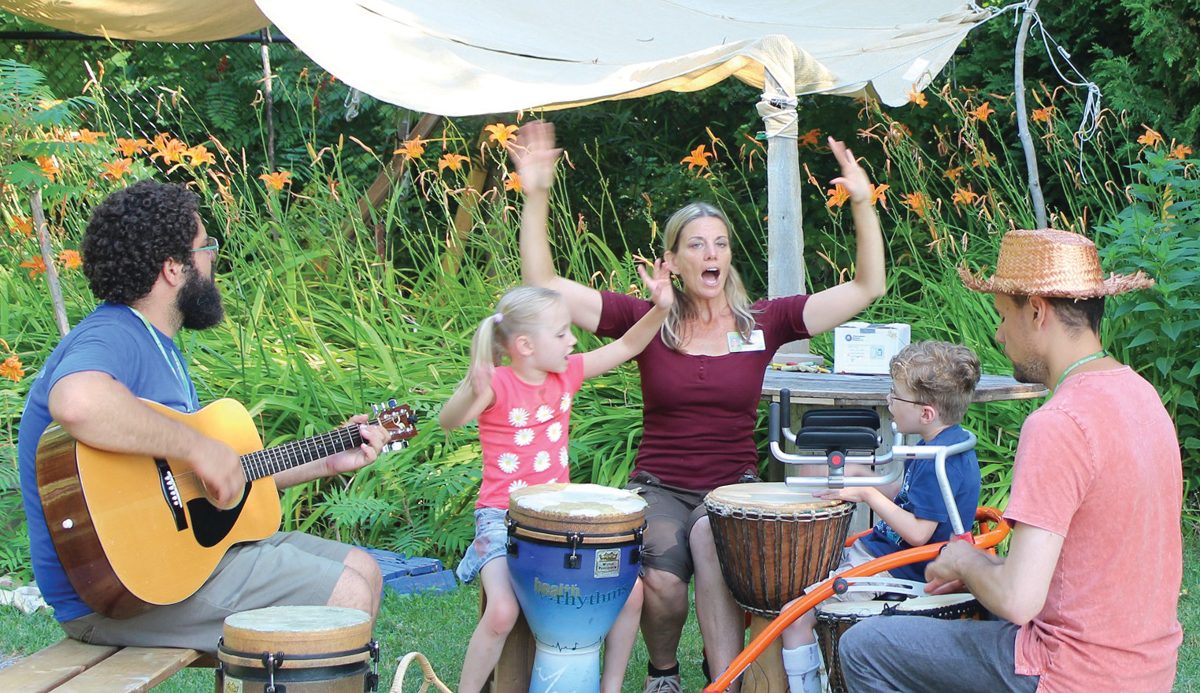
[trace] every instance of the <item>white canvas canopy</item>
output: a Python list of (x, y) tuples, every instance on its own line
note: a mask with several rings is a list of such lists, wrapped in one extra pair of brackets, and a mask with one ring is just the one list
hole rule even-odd
[(317, 63), (347, 84), (381, 100), (426, 113), (457, 116), (576, 106), (609, 99), (634, 98), (668, 90), (697, 91), (731, 76), (764, 90), (758, 106), (768, 137), (769, 292), (771, 296), (798, 294), (804, 287), (800, 225), (796, 98), (806, 94), (870, 95), (893, 107), (907, 103), (911, 92), (925, 88), (946, 63), (969, 31), (992, 16), (969, 0), (767, 0), (756, 2), (705, 0), (457, 0), (439, 3), (420, 0), (187, 0), (0, 0), (0, 8), (64, 29), (119, 38), (165, 41), (197, 41), (239, 34), (273, 23)]

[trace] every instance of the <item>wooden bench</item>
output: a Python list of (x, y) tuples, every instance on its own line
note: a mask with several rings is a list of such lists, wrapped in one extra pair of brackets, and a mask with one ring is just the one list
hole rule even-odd
[(0, 671), (0, 691), (75, 693), (131, 693), (147, 691), (187, 666), (215, 666), (215, 659), (192, 649), (125, 647), (92, 645), (65, 638), (56, 643), (21, 659)]

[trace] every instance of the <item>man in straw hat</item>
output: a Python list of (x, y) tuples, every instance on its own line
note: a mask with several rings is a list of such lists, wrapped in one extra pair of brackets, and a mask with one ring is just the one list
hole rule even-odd
[(1175, 614), (1182, 574), (1181, 508), (1182, 486), (1180, 449), (1174, 426), (1153, 387), (1130, 367), (1120, 364), (1102, 348), (1099, 333), (1105, 297), (1153, 285), (1143, 274), (1103, 277), (1094, 243), (1077, 234), (1045, 229), (1012, 231), (1003, 236), (996, 274), (986, 280), (960, 267), (961, 278), (969, 289), (993, 294), (1000, 322), (995, 333), (1021, 382), (1041, 382), (1054, 392), (1022, 425), (1006, 518), (1013, 528), (1007, 557), (990, 556), (965, 542), (951, 542), (926, 570), (929, 593), (969, 590), (998, 620), (946, 621), (920, 617), (866, 619), (843, 635), (840, 649), (845, 677), (852, 690), (1170, 691), (1183, 632)]

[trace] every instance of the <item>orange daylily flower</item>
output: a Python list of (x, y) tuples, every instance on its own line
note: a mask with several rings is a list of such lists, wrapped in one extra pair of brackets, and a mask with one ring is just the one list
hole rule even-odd
[(872, 186), (871, 199), (871, 203), (872, 205), (880, 203), (886, 208), (887, 203), (886, 192), (890, 187), (889, 183)]
[(1032, 110), (1032, 119), (1036, 122), (1042, 122), (1049, 123), (1053, 115), (1054, 107), (1052, 106), (1048, 106)]
[(439, 173), (448, 168), (453, 171), (459, 171), (463, 163), (469, 160), (469, 157), (459, 154), (447, 153), (440, 158), (438, 164)]
[(702, 144), (691, 151), (689, 155), (683, 158), (680, 163), (687, 163), (689, 171), (695, 168), (705, 169), (709, 164), (708, 159), (712, 158), (713, 154), (706, 151), (706, 145)]
[(36, 157), (36, 162), (45, 176), (52, 182), (61, 172), (55, 157), (50, 156), (48, 157)]
[(403, 141), (400, 148), (394, 150), (393, 154), (403, 154), (409, 159), (418, 159), (423, 155), (428, 141), (418, 137)]
[(3, 363), (0, 363), (0, 377), (5, 377), (18, 383), (25, 375), (23, 365), (17, 356), (14, 354), (8, 357)]
[(130, 158), (124, 158), (114, 162), (105, 162), (100, 164), (104, 170), (101, 174), (101, 178), (113, 180), (119, 180), (128, 173), (133, 162)]
[(155, 153), (150, 156), (152, 160), (158, 158), (165, 164), (183, 163), (182, 157), (188, 148), (182, 141), (172, 138), (169, 134), (161, 133), (155, 137), (152, 147), (155, 149)]
[(96, 144), (100, 138), (107, 137), (107, 133), (101, 132), (96, 132), (81, 128), (77, 133), (77, 137), (79, 141), (85, 144)]
[(927, 99), (922, 92), (918, 91), (914, 88), (908, 94), (909, 102), (914, 103), (923, 109), (927, 106)]
[(123, 157), (130, 157), (150, 147), (150, 142), (142, 138), (135, 139), (117, 138), (116, 143), (116, 149), (120, 152)]
[(41, 255), (36, 255), (31, 259), (22, 263), (18, 266), (29, 270), (29, 276), (31, 279), (37, 276), (38, 274), (46, 272), (46, 267), (43, 259)]
[(515, 171), (509, 173), (504, 182), (504, 189), (508, 191), (513, 191), (519, 193), (522, 191), (522, 186), (519, 174)]
[(1156, 147), (1164, 142), (1162, 135), (1147, 126), (1142, 125), (1146, 132), (1137, 138), (1137, 142), (1145, 146)]
[(58, 258), (61, 264), (67, 269), (71, 270), (81, 268), (81, 258), (80, 254), (77, 250), (65, 249), (58, 254)]
[(799, 137), (798, 142), (800, 146), (816, 147), (819, 143), (821, 134), (821, 130), (818, 128), (812, 128)]
[(291, 173), (287, 171), (272, 172), (274, 173), (261, 174), (258, 178), (264, 181), (265, 187), (271, 191), (282, 191), (284, 187), (291, 184)]
[(510, 139), (514, 139), (515, 134), (518, 130), (517, 126), (501, 123), (496, 123), (491, 125), (485, 126), (484, 130), (489, 133), (489, 142), (497, 143), (499, 146), (504, 147)]
[(850, 197), (848, 192), (843, 185), (837, 184), (835, 188), (827, 190), (827, 198), (826, 208), (842, 207)]
[(961, 175), (963, 171), (963, 166), (958, 166), (946, 170), (942, 177), (956, 182)]
[(978, 168), (989, 168), (996, 158), (986, 150), (981, 148), (971, 163), (972, 166)]
[(33, 235), (33, 223), (32, 218), (28, 217), (14, 216), (10, 228), (10, 232), (28, 237)]
[(957, 205), (962, 205), (966, 206), (970, 205), (979, 198), (979, 194), (969, 189), (956, 189), (955, 193), (952, 196), (952, 201)]
[(988, 117), (995, 111), (988, 102), (985, 102), (977, 108), (969, 112), (972, 116), (981, 121), (987, 121)]
[(199, 144), (185, 150), (183, 154), (188, 157), (190, 161), (189, 165), (194, 167), (200, 164), (215, 164), (215, 158), (213, 154), (209, 152), (204, 144)]
[(919, 216), (923, 217), (929, 210), (929, 201), (922, 192), (915, 192), (913, 193), (908, 193), (902, 196), (903, 203)]
[(1170, 153), (1169, 158), (1180, 159), (1185, 159), (1193, 153), (1193, 149), (1189, 146), (1180, 144), (1175, 146)]

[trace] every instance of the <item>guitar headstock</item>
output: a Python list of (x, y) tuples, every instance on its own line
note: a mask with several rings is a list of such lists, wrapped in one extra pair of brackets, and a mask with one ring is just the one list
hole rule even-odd
[(371, 405), (377, 422), (382, 427), (389, 433), (381, 452), (386, 452), (406, 448), (409, 440), (416, 435), (417, 414), (407, 405), (398, 405), (395, 399), (390, 399), (387, 403)]

